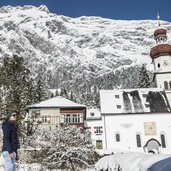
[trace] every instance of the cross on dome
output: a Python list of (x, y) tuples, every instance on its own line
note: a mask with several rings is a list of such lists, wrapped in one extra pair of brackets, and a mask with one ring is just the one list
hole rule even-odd
[(160, 26), (160, 16), (158, 12), (157, 14), (158, 26), (159, 28)]

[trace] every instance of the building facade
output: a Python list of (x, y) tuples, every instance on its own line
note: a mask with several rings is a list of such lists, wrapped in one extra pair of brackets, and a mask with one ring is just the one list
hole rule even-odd
[(97, 150), (98, 149), (103, 149), (103, 133), (104, 135), (103, 128), (102, 120), (101, 116), (100, 109), (99, 109), (96, 107), (90, 106), (92, 107), (87, 107), (86, 118), (85, 122), (84, 120), (84, 125), (86, 129), (88, 129), (90, 133), (92, 143), (93, 143)]
[(171, 153), (171, 137), (170, 133), (171, 129), (171, 109), (165, 93), (162, 89), (153, 88), (149, 89), (131, 89), (109, 90), (100, 90), (101, 109), (102, 123), (104, 133), (103, 136), (103, 145), (105, 149), (112, 151), (118, 150), (125, 151), (145, 152), (162, 153)]
[(29, 116), (34, 115), (38, 115), (39, 119), (41, 122), (40, 127), (43, 128), (50, 129), (54, 129), (59, 126), (66, 125), (64, 124), (71, 125), (75, 125), (80, 127), (84, 127), (84, 123), (86, 112), (86, 106), (84, 105), (78, 104), (71, 101), (60, 96), (59, 96), (43, 101), (39, 103), (28, 106), (29, 114)]

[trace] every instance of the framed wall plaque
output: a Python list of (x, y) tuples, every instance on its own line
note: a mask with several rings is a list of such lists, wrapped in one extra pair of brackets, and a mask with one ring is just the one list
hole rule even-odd
[(157, 135), (156, 127), (156, 123), (154, 122), (144, 122), (144, 128), (145, 136)]

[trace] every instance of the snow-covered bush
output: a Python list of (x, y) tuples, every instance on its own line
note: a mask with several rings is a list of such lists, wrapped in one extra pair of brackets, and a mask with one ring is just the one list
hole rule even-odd
[[(94, 164), (96, 160), (98, 155), (96, 153), (94, 147), (90, 141), (89, 140), (88, 136), (89, 136), (87, 131), (82, 128), (74, 126), (62, 126), (64, 127), (59, 127), (54, 130), (37, 130), (33, 136), (28, 138), (28, 140), (32, 139), (32, 143), (31, 145), (37, 150), (33, 150), (28, 153), (22, 153), (22, 158), (27, 159), (23, 162), (34, 163), (41, 163), (44, 168), (54, 169), (58, 168), (59, 169), (65, 169), (74, 171), (77, 170), (77, 171), (89, 167)], [(24, 155), (26, 155), (26, 157), (23, 156)]]

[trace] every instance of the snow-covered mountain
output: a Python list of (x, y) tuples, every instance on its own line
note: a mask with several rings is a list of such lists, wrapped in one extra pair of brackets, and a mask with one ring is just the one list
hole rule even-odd
[[(44, 76), (44, 80), (46, 81), (50, 88), (64, 87), (81, 93), (87, 91), (95, 86), (98, 88), (111, 88), (115, 85), (116, 86), (121, 85), (121, 87), (135, 87), (137, 80), (137, 72), (142, 63), (147, 63), (148, 69), (152, 71), (153, 69), (149, 55), (150, 49), (155, 43), (153, 37), (153, 33), (157, 26), (157, 21), (147, 20), (133, 21), (112, 20), (99, 17), (88, 17), (84, 16), (77, 18), (72, 18), (50, 13), (46, 6), (35, 7), (31, 6), (17, 7), (6, 6), (0, 8), (0, 54), (1, 58), (5, 54), (17, 54), (25, 58), (30, 69), (35, 77), (40, 73)], [(162, 21), (162, 25), (168, 30), (169, 42), (171, 39), (171, 23)]]

